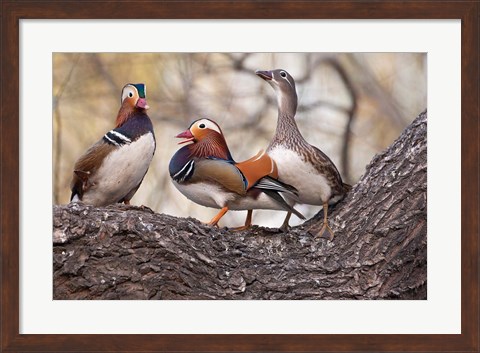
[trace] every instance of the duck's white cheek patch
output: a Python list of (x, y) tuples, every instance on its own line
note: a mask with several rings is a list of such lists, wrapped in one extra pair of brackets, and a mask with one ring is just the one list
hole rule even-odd
[(206, 127), (207, 128), (215, 131), (220, 134), (222, 134), (220, 130), (220, 129), (217, 124), (212, 121), (206, 120), (204, 123)]
[(221, 135), (222, 135), (222, 134), (219, 127), (215, 123), (211, 123), (209, 127), (211, 129), (217, 132)]

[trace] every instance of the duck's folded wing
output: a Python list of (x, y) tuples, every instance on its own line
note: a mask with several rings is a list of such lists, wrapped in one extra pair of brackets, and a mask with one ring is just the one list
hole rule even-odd
[(247, 190), (247, 182), (241, 172), (233, 163), (233, 162), (221, 159), (203, 159), (195, 161), (195, 170), (190, 182), (214, 182), (219, 184), (228, 190), (236, 193), (240, 195), (245, 195)]
[(274, 178), (268, 176), (261, 179), (255, 184), (255, 188), (258, 188), (264, 190), (273, 190), (278, 192), (282, 192), (286, 194), (291, 198), (299, 202), (298, 195), (298, 190), (292, 186), (288, 184), (281, 182)]
[(310, 146), (313, 148), (315, 161), (314, 166), (320, 173), (330, 175), (341, 183), (342, 179), (340, 174), (338, 170), (335, 165), (328, 156), (315, 146)]
[(272, 199), (285, 210), (291, 212), (301, 219), (307, 219), (301, 213), (287, 203), (283, 197), (282, 197), (278, 191), (276, 191), (268, 189), (263, 189), (262, 191), (268, 196)]
[(266, 176), (270, 176), (276, 178), (278, 177), (278, 174), (275, 162), (263, 151), (260, 151), (257, 155), (245, 161), (236, 164), (236, 166), (241, 172), (244, 176), (247, 181), (247, 190), (254, 186), (260, 179)]
[(293, 213), (301, 219), (305, 219), (305, 217), (299, 212), (286, 202), (284, 198), (280, 193), (282, 193), (292, 199), (298, 202), (299, 201), (297, 189), (290, 185), (282, 182), (276, 179), (269, 176), (266, 176), (257, 182), (254, 187), (255, 189), (259, 189), (271, 198), (285, 210)]
[(90, 176), (95, 173), (99, 166), (103, 163), (103, 159), (116, 147), (107, 143), (102, 139), (101, 139), (87, 150), (76, 162), (74, 166), (74, 170), (70, 186), (72, 192), (71, 197), (71, 201), (76, 195), (83, 196), (83, 188)]

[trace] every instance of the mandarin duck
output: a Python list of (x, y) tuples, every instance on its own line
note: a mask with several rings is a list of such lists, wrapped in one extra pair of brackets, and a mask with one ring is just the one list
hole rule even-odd
[(185, 139), (178, 144), (189, 143), (177, 151), (170, 161), (169, 168), (170, 175), (174, 185), (187, 198), (200, 205), (220, 209), (219, 213), (207, 224), (215, 227), (228, 210), (249, 210), (244, 226), (236, 228), (235, 230), (244, 230), (251, 226), (252, 209), (262, 209), (285, 210), (305, 219), (299, 212), (285, 202), (282, 194), (287, 195), (291, 199), (296, 199), (296, 190), (292, 187), (281, 182), (276, 179), (277, 173), (275, 163), (265, 152), (261, 151), (255, 156), (243, 162), (237, 163), (232, 157), (221, 129), (218, 124), (209, 119), (200, 119), (193, 122), (187, 130), (177, 135), (176, 137)]
[(121, 106), (117, 116), (115, 128), (109, 131), (97, 142), (93, 145), (76, 161), (71, 182), (71, 202), (81, 201), (98, 207), (120, 202), (128, 204), (140, 186), (152, 160), (155, 151), (156, 145), (152, 123), (146, 112), (149, 107), (146, 101), (146, 86), (141, 83), (138, 84), (128, 84), (123, 87), (121, 98)]
[[(297, 105), (297, 96), (295, 82), (292, 76), (284, 70), (280, 70), (264, 71), (257, 70), (256, 74), (270, 84), (276, 92), (278, 111), (276, 131), (266, 151), (277, 165), (279, 180), (296, 188), (298, 192), (298, 198), (301, 203), (323, 206), (324, 216), (323, 225), (317, 236), (333, 240), (334, 234), (328, 223), (328, 206), (336, 203), (342, 199), (351, 187), (343, 182), (340, 174), (334, 163), (318, 148), (309, 144), (300, 133), (295, 120)], [(287, 229), (291, 213), (289, 212), (286, 217), (281, 229)], [(290, 200), (290, 205), (294, 205), (294, 200)]]

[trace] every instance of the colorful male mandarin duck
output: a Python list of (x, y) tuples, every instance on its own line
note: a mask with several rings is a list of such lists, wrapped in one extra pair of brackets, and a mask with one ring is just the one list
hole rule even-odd
[[(279, 180), (298, 189), (299, 202), (312, 205), (323, 205), (324, 216), (323, 226), (317, 235), (332, 240), (334, 236), (333, 232), (328, 224), (328, 206), (336, 203), (344, 198), (351, 186), (343, 183), (340, 173), (329, 157), (316, 147), (311, 145), (303, 138), (296, 124), (295, 117), (297, 106), (297, 96), (294, 78), (284, 70), (280, 70), (264, 71), (257, 70), (256, 74), (270, 84), (276, 92), (278, 107), (278, 117), (276, 130), (273, 138), (268, 147), (267, 152), (277, 165), (278, 169)], [(291, 214), (289, 211), (281, 229), (287, 229)], [(293, 201), (288, 202), (293, 205)]]
[(177, 189), (189, 199), (203, 206), (222, 209), (208, 224), (214, 227), (228, 210), (249, 210), (245, 224), (246, 225), (235, 230), (248, 229), (251, 225), (251, 209), (262, 209), (285, 210), (303, 219), (303, 215), (287, 204), (281, 194), (285, 194), (292, 199), (296, 199), (296, 189), (275, 179), (277, 174), (275, 163), (263, 150), (250, 159), (239, 163), (234, 162), (221, 129), (214, 121), (207, 119), (200, 119), (193, 122), (187, 130), (177, 135), (176, 137), (185, 139), (178, 144), (192, 142), (177, 151), (170, 161), (169, 170), (173, 183)]
[(152, 123), (146, 112), (149, 107), (146, 101), (146, 85), (141, 84), (128, 84), (123, 87), (121, 99), (121, 106), (117, 116), (115, 128), (106, 133), (101, 139), (87, 150), (75, 163), (73, 177), (71, 183), (71, 202), (79, 201), (96, 206), (103, 206), (120, 202), (128, 203), (139, 188), (148, 169), (156, 148), (155, 138)]

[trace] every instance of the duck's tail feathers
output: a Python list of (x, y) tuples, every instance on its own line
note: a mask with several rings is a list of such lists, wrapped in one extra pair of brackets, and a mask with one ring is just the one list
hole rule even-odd
[(290, 185), (282, 182), (274, 178), (268, 176), (259, 180), (255, 187), (260, 189), (271, 198), (277, 202), (281, 207), (287, 211), (291, 212), (304, 221), (306, 219), (303, 215), (291, 206), (280, 193), (282, 193), (286, 196), (293, 201), (297, 202), (299, 201), (297, 189)]
[(307, 218), (304, 216), (292, 206), (290, 206), (280, 194), (278, 191), (267, 189), (263, 189), (262, 191), (267, 195), (274, 200), (285, 210), (294, 214), (301, 219), (304, 220)]
[(277, 179), (267, 176), (258, 181), (254, 186), (263, 190), (267, 189), (268, 190), (272, 190), (283, 193), (290, 198), (296, 202), (299, 202), (298, 191), (296, 188), (288, 184), (282, 182)]

